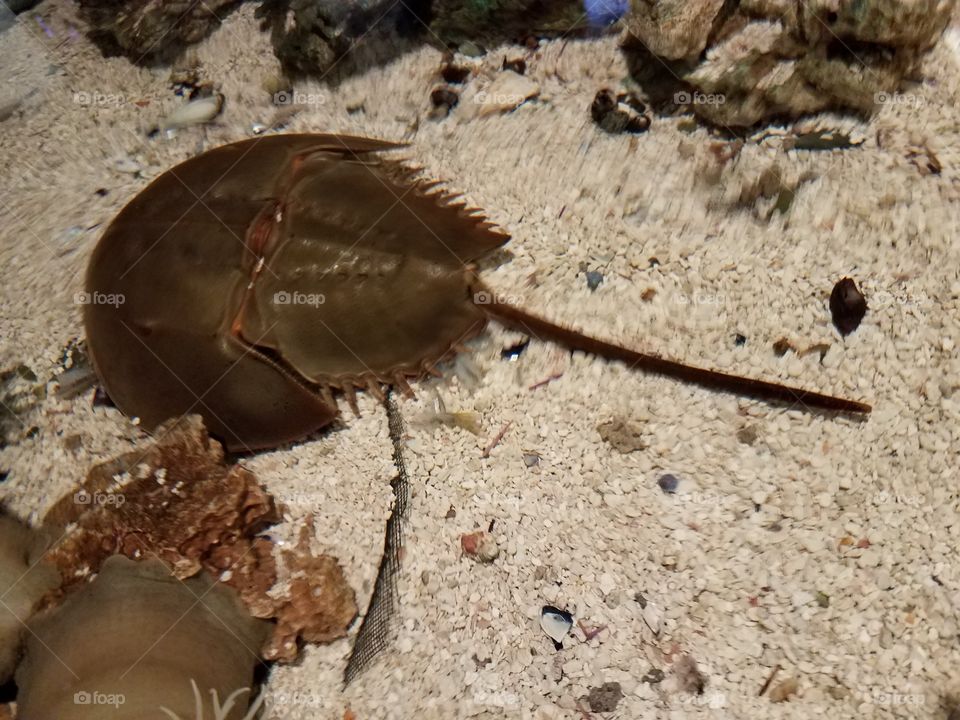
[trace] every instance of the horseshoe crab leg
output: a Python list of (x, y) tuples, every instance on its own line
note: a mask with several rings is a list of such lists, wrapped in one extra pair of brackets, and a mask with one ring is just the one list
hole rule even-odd
[(697, 367), (633, 350), (583, 334), (528, 313), (513, 305), (493, 302), (488, 304), (477, 304), (489, 317), (512, 329), (529, 334), (539, 339), (554, 342), (570, 349), (586, 352), (611, 360), (622, 361), (632, 368), (673, 378), (706, 388), (761, 400), (794, 404), (803, 407), (866, 415), (873, 409), (868, 404), (775, 383)]

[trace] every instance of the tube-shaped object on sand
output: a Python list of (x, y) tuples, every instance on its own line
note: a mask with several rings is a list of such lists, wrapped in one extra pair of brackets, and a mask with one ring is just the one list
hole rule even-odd
[[(115, 720), (163, 717), (164, 708), (168, 717), (242, 720), (249, 702), (255, 667), (269, 624), (251, 617), (232, 590), (204, 574), (184, 581), (176, 579), (157, 559), (137, 563), (121, 555), (107, 559), (95, 581), (70, 596), (55, 610), (37, 616), (31, 624), (25, 657), (17, 673), (19, 720), (101, 720), (107, 714)], [(232, 695), (232, 706), (223, 707)]]

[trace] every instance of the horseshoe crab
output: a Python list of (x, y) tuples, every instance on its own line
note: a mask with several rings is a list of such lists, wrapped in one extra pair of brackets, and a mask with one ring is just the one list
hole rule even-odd
[(470, 209), (385, 153), (402, 145), (374, 139), (328, 134), (289, 134), (245, 140), (207, 151), (160, 175), (118, 214), (94, 250), (88, 269), (84, 320), (91, 357), (106, 391), (124, 413), (138, 417), (148, 430), (169, 418), (199, 411), (210, 429), (232, 449), (258, 450), (298, 439), (332, 422), (339, 412), (334, 393), (342, 393), (356, 411), (355, 391), (362, 388), (381, 396), (384, 384), (411, 393), (409, 382), (435, 371), (436, 364), (453, 356), (492, 319), (536, 337), (711, 388), (764, 399), (855, 413), (870, 412), (868, 404), (689, 366), (592, 338), (501, 302), (479, 281), (474, 263), (509, 241), (478, 210)]

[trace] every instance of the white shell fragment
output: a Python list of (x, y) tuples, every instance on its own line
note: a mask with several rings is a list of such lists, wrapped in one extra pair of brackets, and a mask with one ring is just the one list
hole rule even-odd
[(654, 635), (658, 635), (660, 631), (663, 617), (663, 610), (657, 605), (648, 601), (643, 609), (643, 619)]
[(162, 124), (162, 129), (171, 130), (208, 122), (214, 118), (221, 112), (224, 102), (224, 96), (218, 92), (208, 96), (196, 99), (181, 106), (168, 115)]
[(568, 634), (573, 624), (573, 616), (568, 612), (546, 604), (542, 609), (540, 623), (541, 627), (547, 636), (553, 640), (555, 646), (558, 650), (562, 648), (562, 641)]
[(479, 91), (473, 98), (474, 113), (482, 117), (499, 113), (504, 113), (512, 111), (528, 100), (540, 95), (540, 88), (538, 84), (526, 77), (509, 70), (501, 73), (497, 78), (487, 89)]

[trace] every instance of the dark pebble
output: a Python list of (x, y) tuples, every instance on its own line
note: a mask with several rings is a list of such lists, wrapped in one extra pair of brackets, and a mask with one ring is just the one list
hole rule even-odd
[(834, 325), (843, 336), (849, 335), (858, 328), (867, 310), (867, 303), (865, 298), (852, 278), (847, 277), (842, 279), (835, 285), (831, 294), (829, 304)]
[(591, 106), (591, 115), (593, 119), (597, 124), (601, 124), (609, 113), (611, 113), (617, 109), (617, 103), (615, 95), (610, 90), (602, 89), (596, 94)]
[(449, 88), (443, 87), (438, 87), (431, 92), (431, 101), (435, 108), (446, 108), (448, 111), (457, 105), (459, 101), (459, 96), (456, 92)]
[(743, 334), (737, 333), (735, 336), (735, 346), (741, 346), (745, 344), (747, 339)]
[(603, 281), (603, 276), (601, 272), (593, 270), (585, 272), (588, 287), (591, 291), (595, 291)]
[(657, 684), (663, 681), (665, 676), (662, 670), (656, 668), (652, 668), (641, 678), (641, 682), (645, 682), (652, 685)]
[(504, 59), (502, 66), (502, 70), (510, 70), (520, 75), (524, 75), (527, 68), (525, 60), (522, 58), (509, 59), (511, 60)]
[(449, 64), (442, 67), (441, 71), (441, 75), (444, 81), (453, 84), (462, 84), (469, 76), (471, 72), (470, 67)]
[(620, 684), (616, 682), (608, 682), (598, 687), (591, 688), (586, 698), (592, 712), (601, 713), (606, 713), (613, 712), (617, 707), (620, 701), (624, 696)]
[(629, 94), (622, 94), (618, 96), (608, 89), (601, 89), (595, 96), (590, 109), (592, 119), (600, 128), (609, 133), (614, 134), (626, 132), (639, 133), (646, 131), (651, 123), (649, 116), (645, 114), (645, 105), (635, 97)]
[(677, 478), (671, 474), (664, 474), (657, 481), (659, 486), (664, 493), (672, 494), (676, 492), (679, 482)]

